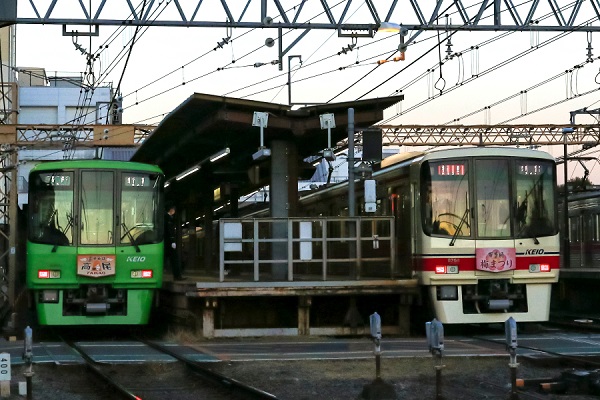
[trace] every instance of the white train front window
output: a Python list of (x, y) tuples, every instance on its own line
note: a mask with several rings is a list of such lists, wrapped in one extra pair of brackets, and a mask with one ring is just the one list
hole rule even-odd
[(471, 226), (469, 184), (469, 177), (468, 164), (466, 160), (448, 160), (450, 161), (425, 163), (422, 170), (422, 183), (421, 192), (424, 229), (426, 233), (433, 235), (467, 237), (471, 236)]
[(511, 236), (510, 221), (509, 184), (508, 173), (509, 175), (508, 161), (500, 159), (480, 159), (475, 161), (476, 190), (477, 204), (476, 211), (478, 232), (477, 233), (478, 237), (487, 237), (494, 238)]
[(515, 204), (515, 238), (548, 236), (556, 234), (556, 216), (554, 211), (556, 206), (555, 190), (555, 180), (553, 164), (549, 161), (535, 160), (525, 160), (516, 162), (515, 181), (515, 189), (516, 193)]

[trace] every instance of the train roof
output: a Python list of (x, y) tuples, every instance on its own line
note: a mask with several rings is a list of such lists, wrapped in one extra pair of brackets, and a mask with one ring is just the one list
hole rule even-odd
[[(568, 193), (568, 201), (570, 202), (574, 201), (578, 201), (590, 199), (600, 199), (600, 189), (589, 189), (587, 190), (572, 192)], [(561, 195), (559, 199), (562, 202), (565, 196)]]
[(36, 165), (31, 171), (32, 172), (61, 169), (74, 169), (76, 168), (83, 169), (87, 168), (92, 169), (118, 169), (140, 171), (147, 171), (161, 173), (163, 172), (159, 167), (155, 165), (136, 162), (126, 161), (104, 160), (95, 159), (93, 160), (73, 160), (55, 161), (43, 162)]
[[(388, 157), (382, 160), (380, 164), (374, 167), (373, 178), (377, 179), (387, 174), (396, 169), (405, 167), (421, 160), (450, 158), (456, 157), (487, 156), (515, 156), (527, 158), (533, 158), (544, 159), (555, 161), (555, 157), (544, 151), (522, 148), (499, 146), (465, 146), (460, 147), (441, 149), (436, 149), (428, 151), (415, 151), (399, 153)], [(347, 185), (347, 181), (343, 181), (326, 187), (322, 187), (315, 191), (301, 195), (300, 198), (305, 199), (315, 198), (324, 193), (334, 192)]]
[(555, 161), (555, 157), (544, 151), (522, 148), (498, 146), (486, 146), (466, 147), (460, 147), (440, 149), (436, 149), (428, 151), (415, 151), (397, 154), (383, 159), (380, 164), (380, 169), (384, 169), (387, 167), (415, 159), (421, 157), (425, 159), (439, 158), (480, 156), (516, 156), (530, 158), (540, 158)]

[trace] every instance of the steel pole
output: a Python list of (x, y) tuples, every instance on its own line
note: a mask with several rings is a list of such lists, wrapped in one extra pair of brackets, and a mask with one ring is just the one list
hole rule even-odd
[(354, 159), (354, 109), (349, 107), (348, 112), (348, 154), (347, 158), (348, 164), (348, 208), (349, 206), (348, 215), (353, 218), (356, 214), (355, 187)]
[(563, 218), (563, 230), (562, 234), (563, 246), (563, 268), (569, 268), (570, 264), (570, 251), (569, 228), (568, 203), (568, 171), (567, 164), (568, 156), (567, 152), (568, 134), (570, 129), (564, 127), (563, 132), (564, 138), (563, 145), (564, 156), (563, 163), (564, 179)]

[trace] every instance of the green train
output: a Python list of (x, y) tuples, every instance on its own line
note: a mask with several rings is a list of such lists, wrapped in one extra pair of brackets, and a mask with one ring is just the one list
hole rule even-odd
[(135, 325), (148, 323), (156, 292), (162, 285), (163, 275), (164, 175), (158, 166), (132, 162), (99, 160), (66, 160), (42, 163), (32, 169), (29, 176), (29, 198), (27, 232), (26, 282), (33, 299), (39, 325)]

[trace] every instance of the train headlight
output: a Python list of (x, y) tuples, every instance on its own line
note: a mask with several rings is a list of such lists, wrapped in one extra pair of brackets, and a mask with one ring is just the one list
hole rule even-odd
[(131, 273), (131, 278), (138, 279), (146, 279), (153, 278), (153, 270), (132, 270)]
[(459, 269), (458, 265), (437, 265), (435, 268), (435, 273), (438, 274), (457, 274), (459, 273)]
[(437, 286), (436, 288), (437, 294), (437, 300), (458, 300), (458, 287), (455, 285), (445, 285), (441, 286)]
[(38, 270), (38, 278), (41, 279), (57, 279), (61, 277), (61, 271), (59, 270)]
[(551, 268), (549, 264), (530, 264), (529, 267), (529, 272), (535, 273), (542, 272), (550, 272), (551, 270)]
[(59, 293), (58, 295), (58, 290), (42, 290), (40, 293), (39, 301), (43, 303), (58, 303)]
[(540, 264), (540, 271), (543, 272), (550, 272), (551, 269), (549, 264)]

